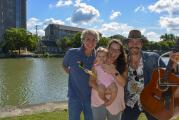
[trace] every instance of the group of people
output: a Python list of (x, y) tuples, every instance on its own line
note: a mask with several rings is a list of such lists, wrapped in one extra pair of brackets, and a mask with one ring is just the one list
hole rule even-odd
[[(107, 48), (99, 47), (95, 52), (95, 48), (99, 39), (99, 35), (97, 31), (91, 30), (84, 30), (81, 35), (81, 43), (82, 43), (80, 48), (72, 48), (67, 51), (64, 57), (63, 63), (63, 67), (65, 71), (69, 74), (68, 89), (68, 104), (69, 120), (80, 120), (80, 116), (81, 112), (83, 112), (85, 120), (137, 120), (141, 112), (144, 112), (148, 120), (155, 120), (155, 118), (145, 111), (142, 107), (140, 100), (140, 94), (144, 88), (149, 82), (151, 80), (152, 72), (154, 69), (158, 67), (158, 62), (159, 54), (152, 52), (148, 52), (142, 51), (142, 47), (146, 40), (142, 36), (140, 30), (130, 30), (128, 37), (125, 41), (127, 44), (128, 50), (128, 54), (126, 54), (121, 41), (116, 39), (111, 39), (108, 44)], [(160, 59), (160, 67), (166, 67), (165, 63)], [(171, 57), (174, 58), (175, 54), (173, 53)], [(78, 64), (82, 62), (82, 66)]]

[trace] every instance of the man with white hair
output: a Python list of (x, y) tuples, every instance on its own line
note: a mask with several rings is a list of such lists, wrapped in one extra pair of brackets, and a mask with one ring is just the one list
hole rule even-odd
[(64, 70), (69, 74), (68, 89), (68, 104), (69, 120), (80, 120), (80, 115), (83, 110), (85, 120), (93, 120), (92, 116), (91, 103), (91, 89), (89, 85), (89, 76), (84, 70), (80, 68), (79, 63), (83, 63), (84, 66), (83, 67), (87, 69), (91, 69), (94, 61), (95, 59), (95, 49), (96, 45), (99, 40), (99, 33), (93, 30), (84, 30), (81, 35), (81, 39), (82, 45), (80, 48), (73, 48), (67, 51), (64, 57), (63, 64)]

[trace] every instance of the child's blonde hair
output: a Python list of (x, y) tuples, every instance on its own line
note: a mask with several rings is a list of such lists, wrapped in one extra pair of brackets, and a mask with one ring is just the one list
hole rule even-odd
[(99, 52), (103, 52), (107, 54), (108, 54), (108, 49), (103, 47), (99, 47), (96, 52), (96, 54), (97, 56)]

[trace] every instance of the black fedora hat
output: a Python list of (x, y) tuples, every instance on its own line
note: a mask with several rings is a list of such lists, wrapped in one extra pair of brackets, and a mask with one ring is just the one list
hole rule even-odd
[(141, 42), (146, 43), (148, 40), (143, 36), (142, 35), (140, 31), (138, 30), (132, 30), (129, 32), (128, 39), (127, 37), (126, 41), (128, 44), (129, 40), (133, 39), (137, 39), (143, 41)]

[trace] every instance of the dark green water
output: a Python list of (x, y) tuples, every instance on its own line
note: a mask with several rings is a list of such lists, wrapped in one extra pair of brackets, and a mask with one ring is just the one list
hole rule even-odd
[(0, 59), (0, 107), (9, 106), (15, 106), (33, 104), (43, 103), (47, 102), (58, 101), (62, 101), (67, 100), (66, 93), (67, 95), (67, 75), (63, 70), (61, 66), (62, 62), (62, 58), (24, 58), (20, 59)]
[[(63, 71), (62, 66), (62, 58), (23, 58), (21, 59), (0, 59), (0, 107), (11, 106), (15, 106), (33, 104), (58, 101), (63, 101), (67, 100), (67, 78), (68, 78), (67, 74)], [(169, 60), (164, 58), (165, 62)]]

